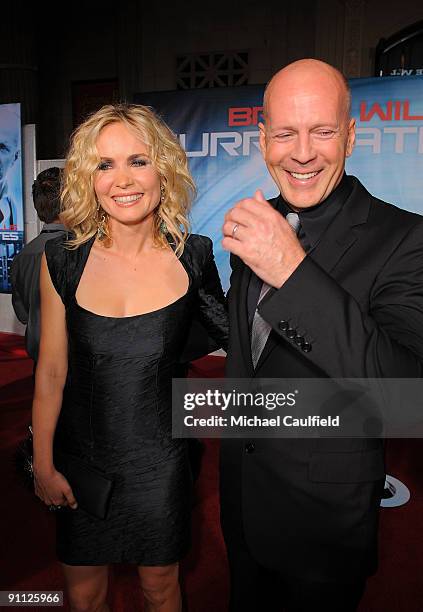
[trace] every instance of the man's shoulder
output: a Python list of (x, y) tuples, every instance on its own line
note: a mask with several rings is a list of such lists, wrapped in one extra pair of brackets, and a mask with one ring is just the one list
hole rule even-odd
[(348, 177), (353, 185), (352, 198), (366, 198), (370, 200), (371, 210), (374, 214), (381, 215), (394, 219), (406, 219), (411, 223), (423, 223), (423, 215), (405, 209), (391, 202), (387, 202), (370, 193), (363, 184), (357, 177), (351, 175)]
[(406, 210), (393, 203), (381, 199), (370, 193), (357, 177), (349, 176), (353, 189), (351, 194), (352, 204), (356, 201), (366, 199), (369, 204), (369, 215), (368, 220), (371, 224), (375, 224), (382, 228), (389, 225), (400, 230), (404, 230), (418, 225), (423, 227), (423, 215)]
[(13, 258), (12, 265), (12, 271), (27, 266), (29, 262), (32, 267), (33, 261), (41, 257), (44, 250), (44, 241), (40, 239), (39, 235), (23, 247), (19, 253)]

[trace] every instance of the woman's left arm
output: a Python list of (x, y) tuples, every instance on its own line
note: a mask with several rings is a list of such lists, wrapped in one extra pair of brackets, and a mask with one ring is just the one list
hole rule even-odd
[(210, 240), (210, 247), (202, 269), (201, 281), (199, 285), (198, 294), (198, 316), (199, 320), (204, 327), (211, 338), (222, 348), (227, 351), (229, 326), (225, 295), (222, 289), (220, 280), (213, 253), (212, 244)]

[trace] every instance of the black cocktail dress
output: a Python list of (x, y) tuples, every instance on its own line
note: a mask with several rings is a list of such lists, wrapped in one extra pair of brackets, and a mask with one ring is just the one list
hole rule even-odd
[(210, 239), (197, 235), (190, 235), (180, 260), (189, 277), (189, 291), (178, 300), (153, 312), (121, 318), (108, 317), (92, 313), (78, 305), (75, 294), (94, 239), (73, 250), (64, 249), (63, 237), (47, 242), (46, 257), (52, 281), (66, 308), (69, 353), (68, 360), (69, 365), (62, 406), (55, 434), (55, 447), (89, 461), (115, 481), (107, 519), (99, 519), (80, 509), (75, 510), (65, 509), (57, 513), (57, 552), (59, 560), (70, 565), (99, 565), (122, 562), (143, 565), (168, 565), (181, 558), (189, 547), (191, 477), (185, 440), (171, 438), (171, 381), (193, 317), (198, 317), (219, 344), (225, 346), (227, 335), (227, 322), (222, 291), (212, 252)]

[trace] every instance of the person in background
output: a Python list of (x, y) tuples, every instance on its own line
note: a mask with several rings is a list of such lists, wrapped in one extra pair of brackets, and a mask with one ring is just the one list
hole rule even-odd
[(59, 220), (60, 206), (60, 190), (62, 170), (56, 167), (51, 167), (39, 173), (32, 187), (32, 194), (34, 206), (39, 218), (44, 224), (39, 235), (24, 247), (21, 252), (14, 257), (11, 268), (12, 302), (15, 313), (20, 322), (26, 325), (26, 350), (36, 364), (38, 357), (40, 334), (40, 304), (39, 287), (40, 265), (46, 242), (60, 235), (64, 235), (65, 227)]

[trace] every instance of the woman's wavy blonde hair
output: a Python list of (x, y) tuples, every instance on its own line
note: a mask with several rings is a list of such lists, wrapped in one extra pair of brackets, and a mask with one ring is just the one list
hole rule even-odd
[[(94, 178), (100, 162), (100, 158), (96, 146), (97, 138), (104, 127), (113, 123), (122, 123), (138, 138), (147, 145), (152, 162), (160, 176), (162, 196), (155, 213), (153, 236), (154, 242), (157, 246), (168, 246), (166, 231), (170, 234), (175, 245), (175, 252), (179, 257), (182, 252), (190, 229), (188, 214), (195, 191), (195, 185), (188, 168), (187, 157), (176, 136), (150, 107), (130, 104), (115, 104), (104, 106), (82, 123), (73, 133), (65, 165), (61, 197), (62, 207), (60, 218), (63, 224), (74, 233), (74, 238), (67, 242), (68, 248), (76, 248), (90, 239), (97, 231), (100, 222), (105, 213), (98, 204), (94, 188)], [(105, 238), (103, 242), (104, 246), (110, 246), (112, 239), (111, 230), (106, 217), (104, 228)]]

